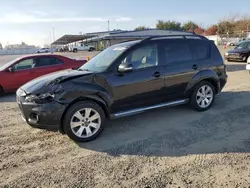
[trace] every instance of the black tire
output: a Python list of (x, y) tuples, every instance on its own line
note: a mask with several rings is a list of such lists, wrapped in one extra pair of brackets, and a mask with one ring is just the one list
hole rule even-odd
[(77, 49), (73, 49), (73, 52), (76, 53), (79, 51)]
[(247, 62), (248, 58), (246, 55), (242, 60), (243, 62)]
[[(93, 102), (89, 101), (81, 101), (71, 106), (67, 111), (64, 117), (63, 122), (63, 128), (64, 132), (68, 135), (69, 139), (70, 137), (73, 141), (78, 142), (86, 142), (94, 140), (94, 139), (100, 135), (104, 128), (104, 126), (106, 119), (105, 114), (102, 108), (97, 104)], [(71, 120), (76, 112), (85, 108), (91, 108), (95, 110), (95, 111), (99, 113), (101, 119), (101, 123), (99, 128), (96, 133), (89, 137), (85, 138), (79, 137), (72, 131), (70, 123), (71, 123)]]
[(95, 48), (90, 48), (89, 50), (90, 52), (95, 50), (93, 49)]
[[(202, 81), (198, 83), (195, 87), (191, 96), (190, 101), (190, 106), (194, 109), (198, 111), (205, 111), (211, 108), (214, 102), (215, 98), (215, 87), (210, 82), (206, 81)], [(212, 89), (213, 97), (211, 103), (206, 107), (202, 107), (198, 104), (197, 99), (197, 95), (198, 91), (204, 86), (208, 86)]]

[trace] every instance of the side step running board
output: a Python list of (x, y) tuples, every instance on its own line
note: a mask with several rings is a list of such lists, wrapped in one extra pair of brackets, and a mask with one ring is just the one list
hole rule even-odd
[(185, 100), (181, 100), (165, 103), (160, 104), (147, 107), (139, 108), (131, 110), (115, 113), (112, 118), (118, 118), (127, 116), (136, 114), (144, 112), (150, 110), (163, 107), (167, 107), (174, 106), (187, 103), (188, 101), (188, 99), (183, 99)]

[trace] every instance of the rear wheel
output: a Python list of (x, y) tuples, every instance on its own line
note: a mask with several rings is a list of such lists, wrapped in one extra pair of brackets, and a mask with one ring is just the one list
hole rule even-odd
[(70, 108), (67, 112), (64, 119), (63, 126), (65, 133), (73, 140), (77, 142), (85, 142), (93, 140), (103, 131), (105, 120), (105, 115), (101, 107), (95, 103), (87, 101), (85, 102), (81, 102), (77, 103), (70, 107)]
[(73, 52), (76, 53), (79, 51), (77, 49), (73, 49)]
[(209, 82), (207, 81), (203, 81), (199, 83), (198, 83), (195, 88), (192, 94), (190, 103), (192, 107), (198, 111), (205, 111), (209, 109), (213, 104), (215, 97), (215, 89), (213, 85)]

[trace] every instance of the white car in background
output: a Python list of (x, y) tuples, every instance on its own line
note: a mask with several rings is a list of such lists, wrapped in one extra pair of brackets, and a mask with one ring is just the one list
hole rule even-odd
[(247, 70), (249, 71), (249, 75), (250, 73), (250, 55), (247, 60), (246, 69)]
[(48, 48), (41, 48), (37, 50), (37, 53), (46, 53), (50, 52), (50, 49)]
[(86, 45), (86, 44), (81, 43), (75, 46), (70, 47), (69, 50), (70, 51), (76, 53), (79, 51), (94, 51), (95, 49), (95, 47), (90, 45)]

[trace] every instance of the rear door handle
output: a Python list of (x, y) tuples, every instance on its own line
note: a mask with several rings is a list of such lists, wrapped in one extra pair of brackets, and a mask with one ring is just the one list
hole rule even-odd
[(161, 76), (160, 72), (156, 72), (152, 75), (155, 77), (160, 77)]
[(192, 67), (192, 69), (196, 70), (197, 68), (198, 70), (198, 67), (195, 63)]

